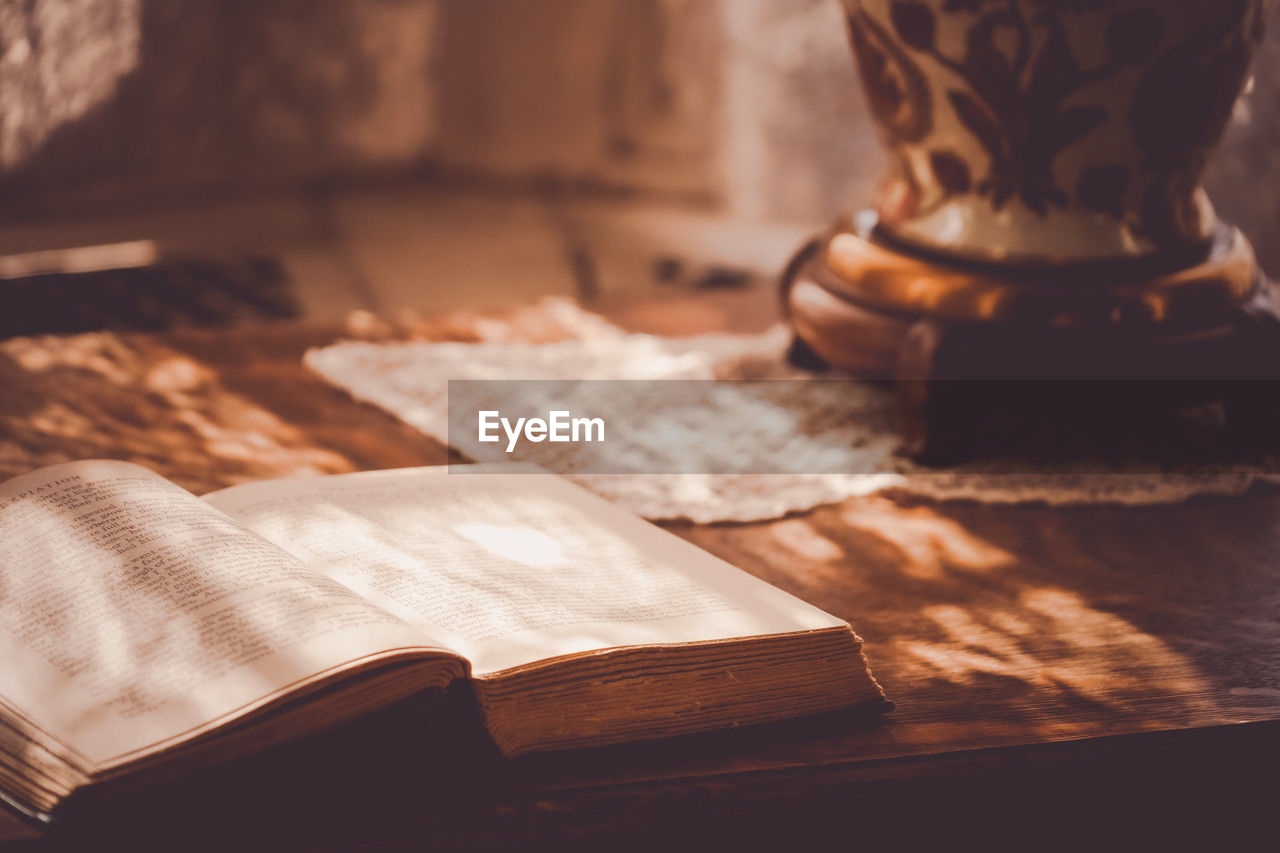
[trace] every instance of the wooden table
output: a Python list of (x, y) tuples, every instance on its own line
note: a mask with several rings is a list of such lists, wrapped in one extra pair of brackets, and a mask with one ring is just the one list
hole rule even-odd
[[(1143, 838), (1270, 814), (1280, 788), (1280, 493), (1260, 490), (1245, 497), (1150, 509), (998, 507), (867, 497), (772, 523), (713, 527), (671, 525), (677, 534), (853, 623), (897, 711), (879, 724), (841, 715), (683, 740), (503, 762), (474, 725), (464, 690), (433, 721), (412, 712), (190, 778), (50, 835), (53, 842), (208, 844), (285, 842), (301, 846), (454, 846), (575, 842), (595, 850), (605, 837), (644, 848), (674, 840), (756, 844), (841, 839), (842, 845), (1034, 832), (1041, 840), (1073, 830), (1095, 834), (1118, 819)], [(383, 413), (353, 401), (303, 370), (300, 354), (354, 329), (267, 325), (233, 330), (12, 341), (0, 344), (0, 476), (68, 458), (115, 457), (145, 464), (198, 493), (248, 479), (442, 463), (446, 450)], [(770, 311), (764, 296), (728, 294), (615, 311), (626, 326), (679, 333), (762, 324)], [(362, 337), (469, 337), (476, 318), (456, 315), (440, 321), (407, 321), (395, 328), (367, 320), (353, 330)], [(512, 319), (532, 337), (556, 334), (531, 310)]]

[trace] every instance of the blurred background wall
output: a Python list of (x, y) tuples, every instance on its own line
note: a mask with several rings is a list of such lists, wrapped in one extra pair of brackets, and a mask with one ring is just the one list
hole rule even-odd
[(427, 173), (448, 178), (561, 185), (598, 192), (654, 194), (771, 218), (825, 218), (878, 172), (879, 154), (864, 123), (836, 0), (223, 0), (4, 0), (0, 94), (4, 138), (22, 137), (4, 145), (0, 205), (10, 214), (41, 206), (304, 181), (346, 180)]
[[(744, 219), (816, 223), (868, 199), (883, 164), (854, 78), (837, 0), (121, 0), (0, 0), (0, 217), (10, 220), (208, 194), (412, 179), (589, 195), (656, 199)], [(1210, 184), (1221, 209), (1247, 227), (1272, 270), (1280, 270), (1280, 247), (1272, 248), (1280, 213), (1280, 32), (1275, 21), (1253, 91), (1241, 107)]]

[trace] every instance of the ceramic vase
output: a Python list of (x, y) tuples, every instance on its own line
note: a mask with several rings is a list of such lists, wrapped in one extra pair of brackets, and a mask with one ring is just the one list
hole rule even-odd
[(1200, 182), (1210, 152), (1227, 126), (1263, 29), (1263, 0), (844, 0), (859, 75), (892, 163), (875, 204), (880, 234), (905, 246), (956, 257), (1001, 263), (1052, 263), (1192, 255), (1208, 246), (1218, 220)]

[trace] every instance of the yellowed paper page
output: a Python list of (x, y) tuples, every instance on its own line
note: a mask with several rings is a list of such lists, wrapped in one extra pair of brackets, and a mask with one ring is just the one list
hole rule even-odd
[[(407, 620), (434, 632), (471, 661), (473, 674), (481, 676), (551, 657), (621, 646), (693, 642), (840, 627), (845, 623), (767, 584), (558, 477), (543, 473), (450, 473), (443, 467), (248, 484), (206, 496), (206, 500), (309, 565)], [(477, 470), (496, 472), (513, 469), (495, 466)]]
[(104, 767), (247, 712), (318, 675), (394, 651), (430, 646), (420, 631), (324, 577), (193, 496), (142, 467), (116, 462), (80, 462), (43, 469), (0, 485), (0, 701), (94, 765)]

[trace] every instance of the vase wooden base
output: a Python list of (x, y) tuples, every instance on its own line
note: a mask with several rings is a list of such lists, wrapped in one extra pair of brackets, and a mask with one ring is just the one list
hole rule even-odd
[(970, 458), (996, 427), (1017, 430), (1020, 425), (1061, 424), (1064, 430), (1093, 430), (1100, 440), (1140, 438), (1172, 413), (1196, 406), (1214, 406), (1235, 444), (1254, 447), (1280, 434), (1280, 337), (1280, 292), (1260, 274), (1249, 242), (1235, 229), (1223, 225), (1199, 257), (1163, 268), (1143, 263), (1064, 265), (1013, 268), (941, 259), (887, 241), (847, 224), (806, 246), (790, 265), (781, 282), (783, 302), (795, 334), (791, 360), (808, 368), (834, 367), (870, 381), (892, 383), (903, 405), (904, 425), (916, 458), (941, 464)]

